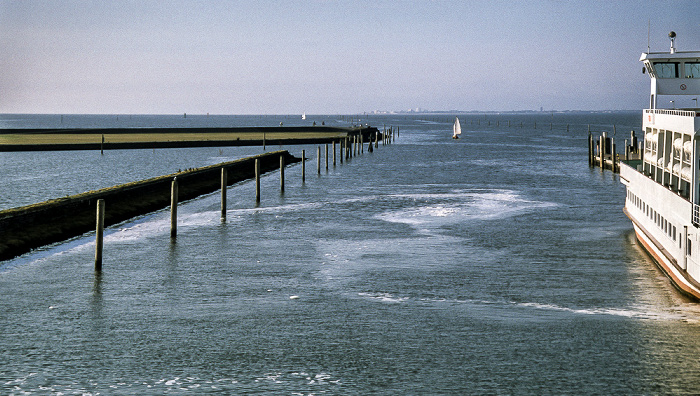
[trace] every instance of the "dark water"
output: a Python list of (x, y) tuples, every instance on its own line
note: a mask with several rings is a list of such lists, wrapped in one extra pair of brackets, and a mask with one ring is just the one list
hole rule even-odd
[[(0, 264), (0, 394), (128, 394), (249, 393), (297, 395), (344, 394), (687, 394), (700, 392), (700, 308), (681, 299), (635, 242), (630, 223), (622, 213), (625, 192), (616, 175), (587, 167), (586, 158), (587, 124), (595, 131), (616, 129), (622, 140), (639, 127), (640, 112), (628, 113), (511, 114), (462, 115), (463, 138), (451, 140), (451, 116), (369, 116), (371, 125), (401, 125), (399, 141), (316, 174), (315, 159), (307, 164), (307, 183), (301, 184), (301, 166), (288, 167), (286, 191), (280, 196), (277, 173), (263, 178), (261, 206), (254, 207), (254, 184), (247, 182), (229, 188), (228, 222), (220, 222), (218, 193), (181, 204), (177, 242), (169, 241), (169, 212), (158, 212), (107, 230), (103, 274), (97, 278), (92, 270), (94, 236), (87, 235)], [(4, 175), (0, 184), (2, 209), (257, 153), (263, 148), (192, 149), (85, 152), (0, 154)], [(220, 117), (217, 122), (233, 124), (279, 124), (279, 117)], [(83, 125), (117, 122), (105, 116), (84, 117)], [(314, 146), (291, 146), (292, 154), (316, 153)], [(343, 118), (316, 117), (330, 124), (347, 123)], [(150, 116), (152, 123), (169, 124), (171, 118)]]

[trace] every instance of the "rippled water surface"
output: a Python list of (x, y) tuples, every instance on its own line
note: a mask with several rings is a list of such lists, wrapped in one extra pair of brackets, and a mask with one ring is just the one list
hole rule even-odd
[[(458, 141), (450, 139), (452, 117), (445, 115), (383, 115), (361, 121), (380, 126), (400, 126), (400, 136), (395, 143), (316, 172), (315, 146), (283, 147), (299, 157), (303, 148), (311, 158), (302, 184), (300, 164), (286, 169), (286, 192), (281, 196), (277, 172), (263, 177), (261, 205), (254, 206), (254, 183), (246, 182), (229, 187), (227, 222), (220, 222), (218, 193), (180, 204), (177, 241), (169, 240), (169, 212), (159, 211), (106, 230), (102, 275), (93, 273), (94, 235), (86, 235), (0, 263), (0, 394), (243, 394), (655, 394), (700, 392), (700, 307), (681, 298), (635, 242), (630, 224), (622, 212), (625, 194), (617, 175), (588, 168), (586, 157), (587, 129), (616, 131), (620, 142), (639, 126), (641, 113), (635, 113), (500, 114), (460, 115), (464, 134)], [(0, 209), (8, 208), (259, 153), (263, 149), (250, 147), (92, 152), (1, 153)], [(175, 126), (184, 122), (163, 116), (65, 116), (64, 124), (110, 126), (115, 122)], [(301, 123), (282, 117), (217, 117), (196, 119), (187, 121), (232, 125), (273, 125)], [(0, 117), (0, 126), (56, 126), (60, 116), (4, 116)], [(348, 118), (316, 117), (329, 125), (347, 125)]]

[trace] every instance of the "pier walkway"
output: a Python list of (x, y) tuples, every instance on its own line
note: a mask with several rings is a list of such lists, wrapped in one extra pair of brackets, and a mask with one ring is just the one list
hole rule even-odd
[(193, 128), (97, 128), (75, 129), (0, 129), (0, 152), (19, 151), (89, 150), (132, 149), (199, 147), (247, 146), (316, 144), (331, 143), (347, 137), (362, 135), (365, 141), (374, 140), (378, 130), (372, 127), (331, 127), (325, 126), (291, 127), (229, 127)]

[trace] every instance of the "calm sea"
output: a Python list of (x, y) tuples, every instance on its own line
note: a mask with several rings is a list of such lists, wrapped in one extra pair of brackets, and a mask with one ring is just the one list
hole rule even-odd
[[(453, 115), (374, 115), (358, 117), (376, 127), (401, 126), (397, 142), (316, 173), (315, 146), (283, 146), (299, 157), (303, 148), (311, 158), (303, 184), (300, 164), (286, 169), (286, 190), (281, 196), (277, 172), (262, 179), (262, 203), (254, 206), (254, 183), (244, 182), (228, 188), (228, 221), (220, 222), (218, 193), (180, 204), (178, 238), (171, 243), (166, 209), (106, 230), (102, 276), (93, 273), (94, 235), (85, 235), (0, 264), (0, 394), (102, 395), (163, 394), (271, 394), (302, 395), (395, 394), (691, 394), (700, 392), (700, 307), (681, 298), (635, 241), (631, 225), (622, 212), (625, 193), (617, 175), (587, 167), (587, 130), (615, 132), (619, 148), (633, 129), (640, 135), (641, 112), (599, 113), (461, 114), (462, 139), (451, 140)], [(260, 153), (263, 147), (215, 148), (30, 153), (1, 153), (0, 210)], [(350, 116), (225, 116), (47, 116), (0, 115), (0, 127), (187, 126), (299, 125), (303, 124), (350, 125)]]

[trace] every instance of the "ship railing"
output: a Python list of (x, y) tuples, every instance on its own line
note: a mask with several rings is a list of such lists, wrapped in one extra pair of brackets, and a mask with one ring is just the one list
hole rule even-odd
[(696, 117), (700, 117), (700, 111), (692, 110), (683, 110), (661, 109), (645, 109), (645, 114), (655, 114), (674, 115), (679, 116)]
[(696, 227), (700, 227), (700, 205), (694, 203), (693, 208), (692, 222)]

